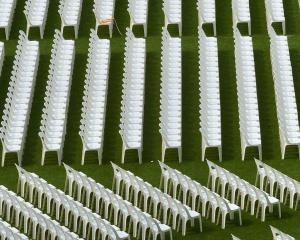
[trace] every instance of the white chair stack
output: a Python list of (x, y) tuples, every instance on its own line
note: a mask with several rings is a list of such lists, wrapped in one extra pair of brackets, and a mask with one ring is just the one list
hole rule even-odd
[(96, 21), (96, 25), (95, 29), (97, 33), (98, 29), (98, 27), (102, 25), (107, 25), (109, 26), (109, 30), (110, 38), (112, 37), (113, 31), (114, 14), (115, 6), (115, 0), (94, 0), (94, 8), (93, 10), (95, 15)]
[(180, 38), (172, 38), (167, 30), (167, 28), (163, 28), (162, 35), (162, 46), (161, 79), (160, 109), (160, 133), (162, 137), (162, 161), (164, 161), (166, 149), (169, 148), (177, 148), (178, 152), (179, 162), (182, 162), (182, 63), (181, 40)]
[(276, 228), (272, 226), (270, 226), (272, 232), (273, 238), (273, 240), (295, 240), (295, 238), (285, 233), (284, 233)]
[(4, 165), (6, 153), (17, 153), (18, 161), (19, 165), (21, 165), (24, 145), (27, 132), (27, 127), (31, 110), (31, 106), (32, 102), (39, 59), (39, 43), (36, 41), (29, 41), (24, 32), (20, 31), (18, 43), (15, 58), (13, 64), (13, 68), (9, 84), (7, 96), (5, 102), (0, 131), (0, 139), (2, 143), (2, 167)]
[(166, 27), (170, 24), (177, 24), (179, 29), (179, 36), (182, 36), (182, 0), (163, 0), (163, 10), (165, 18), (165, 27), (168, 28)]
[(128, 10), (130, 17), (130, 29), (132, 29), (133, 25), (143, 25), (144, 31), (144, 37), (147, 37), (147, 32), (148, 12), (148, 0), (129, 0), (128, 5)]
[(82, 0), (59, 0), (59, 8), (58, 12), (60, 16), (61, 20), (61, 32), (63, 35), (64, 27), (74, 27), (75, 37), (76, 38), (78, 37), (78, 33), (79, 29), (81, 15), (82, 5)]
[(200, 89), (200, 130), (202, 138), (202, 162), (205, 158), (206, 149), (212, 147), (218, 148), (219, 156), (219, 160), (222, 161), (222, 152), (221, 129), (221, 111), (220, 100), (219, 77), (218, 50), (218, 45), (216, 37), (207, 37), (204, 32), (202, 28), (199, 27), (199, 63), (200, 69), (199, 73)]
[[(162, 220), (164, 224), (167, 224), (168, 220), (166, 220), (172, 216), (172, 223), (173, 229), (179, 229), (181, 222), (182, 224), (182, 235), (184, 236), (186, 233), (186, 225), (188, 221), (191, 221), (192, 226), (194, 226), (194, 221), (199, 219), (200, 231), (202, 231), (202, 223), (201, 216), (197, 211), (191, 210), (188, 206), (184, 205), (179, 201), (167, 194), (154, 187), (150, 184), (144, 181), (140, 178), (136, 176), (132, 173), (123, 169), (112, 163), (114, 171), (113, 190), (115, 186), (117, 195), (125, 195), (125, 199), (129, 201), (133, 198), (133, 202), (135, 206), (140, 206), (143, 202), (144, 211), (147, 211), (152, 214), (155, 218), (161, 216), (161, 211), (163, 214), (163, 218)], [(125, 194), (120, 190), (125, 188)], [(147, 205), (150, 199), (151, 204)]]
[(105, 122), (106, 102), (108, 84), (110, 55), (110, 41), (105, 39), (99, 39), (95, 30), (91, 30), (90, 39), (90, 43), (88, 53), (88, 59), (86, 76), (84, 90), (84, 95), (83, 99), (80, 129), (79, 134), (82, 140), (83, 149), (82, 150), (82, 166), (84, 163), (85, 155), (86, 151), (98, 151), (98, 156), (99, 164), (102, 164), (102, 154)]
[(249, 0), (232, 0), (232, 8), (233, 24), (233, 28), (236, 28), (239, 23), (247, 23), (248, 27), (248, 34), (251, 35), (251, 18), (250, 11)]
[(285, 35), (286, 33), (286, 25), (284, 11), (283, 0), (265, 0), (266, 15), (267, 25), (269, 35), (272, 28), (273, 30), (273, 23), (281, 23), (282, 25), (283, 34)]
[[(149, 215), (127, 201), (122, 199), (120, 196), (107, 189), (102, 185), (96, 182), (92, 179), (88, 177), (83, 173), (77, 171), (66, 165), (65, 166), (67, 176), (66, 181), (66, 189), (68, 189), (68, 193), (76, 198), (88, 207), (92, 204), (96, 204), (95, 211), (107, 219), (109, 218), (113, 218), (114, 223), (120, 225), (125, 232), (126, 229), (130, 230), (133, 225), (133, 236), (136, 237), (138, 232), (142, 229), (142, 239), (145, 239), (147, 230), (149, 230), (148, 240), (152, 234), (153, 240), (155, 240), (159, 234), (163, 240), (165, 233), (169, 233), (172, 240), (172, 232), (170, 227), (153, 218)], [(129, 219), (129, 225), (127, 223)]]
[(4, 62), (5, 52), (5, 47), (3, 42), (0, 42), (0, 75), (1, 77), (3, 62)]
[(271, 46), (270, 48), (271, 54), (272, 71), (273, 75), (276, 101), (277, 114), (279, 126), (279, 132), (280, 138), (282, 159), (284, 159), (287, 145), (297, 145), (299, 150), (299, 158), (300, 156), (300, 132), (298, 114), (295, 93), (294, 83), (291, 63), (288, 44), (288, 40), (286, 36), (278, 36), (273, 29), (270, 30)]
[(4, 28), (5, 30), (6, 40), (10, 39), (9, 38), (11, 27), (13, 19), (14, 13), (16, 6), (16, 0), (0, 0), (0, 7), (1, 5), (0, 12), (0, 28)]
[(256, 82), (256, 78), (254, 56), (253, 45), (251, 36), (242, 36), (239, 31), (238, 28), (234, 28), (235, 56), (235, 60), (237, 83), (239, 114), (240, 131), (241, 143), (242, 159), (244, 160), (247, 147), (258, 146), (259, 156), (262, 160), (261, 134), (259, 117), (258, 104)]
[(199, 27), (203, 28), (203, 24), (211, 24), (213, 25), (213, 29), (214, 35), (215, 37), (217, 33), (216, 24), (216, 11), (215, 0), (198, 0), (197, 3)]
[[(29, 201), (33, 204), (37, 201), (38, 208), (41, 209), (46, 205), (47, 214), (55, 213), (55, 217), (57, 221), (61, 221), (65, 226), (72, 227), (74, 232), (80, 233), (80, 221), (83, 229), (82, 234), (84, 239), (89, 239), (89, 225), (92, 229), (92, 239), (94, 240), (98, 238), (97, 230), (104, 240), (107, 236), (110, 239), (129, 239), (129, 235), (125, 232), (121, 231), (115, 226), (111, 225), (108, 221), (102, 219), (99, 215), (94, 213), (89, 209), (83, 206), (80, 202), (76, 201), (71, 197), (67, 195), (62, 191), (49, 184), (43, 179), (39, 178), (36, 174), (28, 172), (21, 168), (17, 167), (19, 175), (19, 188), (22, 197), (26, 197), (28, 194)], [(63, 223), (61, 219), (65, 219)]]
[[(279, 198), (282, 204), (286, 202), (289, 195), (289, 206), (291, 209), (295, 207), (295, 210), (297, 210), (299, 199), (300, 201), (300, 182), (275, 169), (259, 160), (255, 159), (256, 165), (257, 166), (256, 185), (257, 185), (259, 181), (259, 185), (260, 189), (265, 190), (269, 192), (271, 196), (275, 196), (276, 198), (279, 193)], [(296, 203), (294, 207), (295, 198), (296, 199)]]
[[(207, 163), (209, 168), (208, 187), (211, 186), (212, 191), (218, 191), (221, 187), (221, 196), (223, 197), (230, 198), (231, 203), (240, 203), (242, 209), (247, 211), (250, 204), (251, 210), (250, 208), (251, 215), (255, 215), (255, 207), (257, 206), (256, 218), (257, 217), (261, 209), (261, 221), (264, 222), (265, 220), (266, 209), (268, 208), (270, 212), (273, 212), (273, 208), (277, 205), (279, 218), (281, 218), (281, 210), (280, 201), (276, 198), (271, 196), (264, 191), (258, 188), (246, 181), (240, 178), (236, 175), (221, 167), (207, 160)], [(245, 208), (245, 201), (247, 198), (247, 203)], [(218, 185), (218, 189), (216, 189), (216, 184)]]
[(62, 159), (64, 139), (65, 135), (70, 91), (72, 78), (73, 64), (75, 56), (75, 42), (72, 40), (65, 40), (60, 32), (56, 29), (54, 37), (54, 42), (52, 46), (51, 57), (46, 92), (44, 100), (44, 105), (40, 129), (39, 135), (42, 142), (42, 159), (41, 164), (44, 165), (45, 155), (47, 151), (53, 151), (57, 152), (58, 158), (58, 163), (61, 164)]
[[(231, 203), (216, 193), (203, 186), (177, 170), (171, 168), (165, 164), (161, 162), (159, 162), (161, 170), (161, 177), (160, 184), (163, 188), (165, 192), (170, 192), (171, 188), (173, 191), (173, 198), (181, 199), (181, 194), (183, 203), (188, 202), (191, 206), (192, 210), (200, 211), (200, 203), (202, 206), (202, 216), (209, 218), (210, 209), (212, 210), (211, 221), (218, 224), (220, 216), (222, 216), (222, 223), (221, 225), (222, 229), (225, 229), (226, 217), (229, 213), (231, 221), (233, 219), (234, 213), (238, 213), (240, 225), (242, 225), (241, 210), (237, 205)], [(217, 223), (216, 221), (216, 215), (218, 213)]]
[(27, 24), (26, 34), (28, 37), (31, 26), (32, 27), (39, 27), (40, 29), (40, 36), (43, 40), (44, 31), (46, 23), (48, 8), (49, 4), (49, 0), (27, 0), (25, 4), (24, 14), (26, 18)]
[(139, 163), (142, 164), (143, 138), (143, 128), (144, 106), (144, 98), (146, 58), (146, 42), (144, 38), (136, 38), (130, 29), (127, 28), (126, 36), (125, 59), (124, 65), (122, 98), (121, 105), (122, 103), (121, 111), (120, 128), (119, 132), (121, 136), (123, 144), (122, 149), (122, 163), (124, 163), (126, 150), (131, 149), (137, 149), (138, 151)]
[(0, 219), (0, 239), (15, 240), (28, 240), (29, 238), (23, 234), (20, 233), (19, 230), (13, 227), (8, 223)]
[(16, 227), (23, 230), (25, 234), (31, 235), (31, 238), (35, 240), (40, 239), (46, 239), (47, 234), (51, 239), (66, 240), (83, 240), (74, 233), (70, 232), (67, 228), (62, 226), (57, 222), (51, 219), (48, 215), (44, 214), (39, 210), (35, 208), (32, 204), (24, 201), (24, 199), (18, 196), (3, 186), (0, 186), (0, 192), (1, 216), (5, 216), (7, 221), (13, 221)]

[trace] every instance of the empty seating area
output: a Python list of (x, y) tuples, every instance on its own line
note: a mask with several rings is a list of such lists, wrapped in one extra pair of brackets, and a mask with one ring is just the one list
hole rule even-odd
[(148, 23), (147, 25), (148, 19), (148, 0), (129, 0), (128, 3), (128, 10), (130, 17), (130, 28), (133, 29), (131, 28), (135, 25), (143, 25), (144, 31), (144, 37), (147, 37), (147, 31)]
[(202, 162), (205, 158), (206, 149), (209, 148), (214, 147), (218, 149), (219, 161), (222, 161), (222, 151), (221, 128), (221, 116), (220, 93), (219, 87), (220, 87), (219, 79), (218, 48), (217, 37), (207, 37), (202, 29), (203, 28), (199, 28), (199, 38), (198, 42), (199, 48), (199, 56), (200, 54), (199, 63), (200, 69), (199, 73), (200, 89), (200, 130), (202, 138)]
[(178, 149), (178, 154), (179, 162), (182, 162), (182, 89), (182, 62), (181, 43), (181, 39), (172, 37), (170, 35), (166, 28), (163, 28), (162, 35), (162, 46), (161, 79), (160, 111), (160, 125), (159, 123), (161, 138), (162, 136), (162, 160), (163, 162), (168, 148), (174, 148)]
[(29, 119), (34, 91), (37, 71), (39, 62), (39, 43), (36, 41), (29, 41), (24, 32), (20, 31), (18, 43), (13, 64), (13, 68), (10, 79), (2, 117), (0, 133), (0, 137), (2, 145), (2, 166), (4, 166), (6, 155), (8, 153), (16, 153), (19, 165), (22, 165), (22, 160), (23, 152)]
[(29, 35), (29, 31), (31, 27), (39, 27), (40, 29), (40, 36), (43, 40), (44, 31), (46, 23), (47, 16), (49, 3), (49, 0), (27, 0), (25, 4), (24, 14), (26, 18), (27, 24), (26, 35), (28, 36)]
[(107, 93), (109, 73), (110, 51), (110, 41), (105, 39), (99, 39), (95, 31), (96, 30), (91, 30), (87, 68), (84, 90), (84, 94), (82, 106), (81, 121), (79, 134), (82, 140), (82, 159), (81, 164), (84, 165), (86, 151), (97, 151), (99, 164), (101, 164), (102, 160), (103, 143), (105, 122), (106, 104)]
[(264, 239), (293, 240), (300, 237), (298, 226), (300, 196), (300, 123), (299, 119), (300, 101), (300, 26), (300, 0), (89, 0), (0, 0), (0, 110), (2, 114), (0, 125), (1, 154), (0, 179), (0, 240), (175, 240)]
[(6, 39), (7, 41), (9, 39), (12, 23), (15, 10), (16, 6), (17, 0), (1, 0), (0, 3), (1, 8), (0, 9), (0, 29), (5, 29), (5, 33)]
[(236, 72), (239, 113), (240, 133), (241, 141), (241, 145), (242, 159), (245, 160), (246, 147), (258, 147), (259, 157), (262, 160), (261, 134), (260, 129), (260, 124), (258, 104), (257, 94), (256, 79), (254, 56), (252, 37), (248, 36), (242, 36), (236, 27), (234, 30), (235, 54)]
[(115, 0), (94, 0), (94, 5), (93, 9), (96, 20), (96, 25), (95, 29), (97, 33), (98, 29), (98, 27), (100, 26), (107, 25), (109, 28), (109, 33), (111, 38), (113, 33), (114, 18), (115, 4)]
[(125, 160), (125, 154), (128, 149), (136, 149), (138, 152), (139, 163), (142, 164), (143, 138), (144, 105), (145, 80), (146, 62), (146, 42), (144, 38), (136, 38), (131, 30), (127, 27), (126, 37), (125, 58), (123, 78), (123, 83), (122, 85), (123, 89), (122, 93), (120, 126), (120, 130), (119, 132), (123, 142), (122, 151), (122, 164)]
[(52, 151), (57, 153), (58, 163), (61, 164), (62, 160), (63, 148), (66, 131), (67, 118), (69, 99), (72, 77), (73, 66), (75, 55), (75, 42), (72, 40), (65, 40), (60, 32), (56, 29), (52, 47), (50, 64), (47, 85), (44, 100), (44, 105), (39, 134), (42, 144), (42, 157), (41, 164), (44, 165), (46, 152)]
[(298, 146), (299, 154), (300, 159), (300, 132), (297, 106), (295, 92), (293, 75), (291, 62), (287, 36), (282, 36), (276, 35), (275, 31), (271, 29), (269, 33), (270, 35), (271, 46), (270, 48), (272, 69), (274, 84), (277, 114), (279, 129), (280, 142), (281, 152), (281, 158), (284, 160), (287, 146), (292, 145)]

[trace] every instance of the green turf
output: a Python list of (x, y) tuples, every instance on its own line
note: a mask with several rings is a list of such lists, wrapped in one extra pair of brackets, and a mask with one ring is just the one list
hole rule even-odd
[[(112, 171), (109, 162), (120, 163), (121, 153), (121, 141), (118, 131), (120, 112), (121, 91), (124, 50), (124, 32), (130, 21), (127, 11), (127, 0), (117, 0), (115, 17), (123, 36), (120, 36), (115, 27), (111, 45), (112, 49), (106, 118), (103, 165), (97, 166), (97, 154), (88, 152), (85, 167), (80, 166), (81, 152), (81, 141), (78, 134), (87, 54), (89, 33), (95, 22), (92, 10), (92, 0), (84, 0), (79, 36), (76, 42), (76, 55), (70, 100), (66, 140), (64, 146), (64, 162), (85, 173), (110, 188), (112, 180)], [(167, 151), (167, 163), (202, 183), (207, 183), (207, 165), (201, 162), (201, 137), (199, 131), (199, 90), (198, 67), (197, 22), (196, 0), (183, 0), (183, 118), (183, 164), (178, 164), (176, 151)], [(237, 98), (232, 30), (231, 0), (216, 0), (220, 74), (222, 117), (223, 166), (254, 184), (256, 166), (251, 158), (258, 155), (256, 149), (248, 149), (245, 163), (241, 161)], [(286, 161), (280, 160), (280, 150), (274, 91), (269, 50), (269, 39), (267, 35), (264, 0), (251, 0), (252, 27), (255, 55), (258, 97), (262, 136), (263, 157), (266, 162), (292, 177), (300, 181), (300, 168), (296, 147), (288, 148)], [(129, 151), (126, 155), (126, 163), (124, 167), (132, 171), (154, 185), (158, 186), (160, 171), (156, 161), (161, 158), (161, 139), (158, 131), (159, 117), (161, 39), (161, 30), (164, 20), (161, 0), (151, 0), (149, 4), (149, 20), (147, 44), (146, 90), (145, 107), (143, 165), (138, 164), (136, 151)], [(38, 134), (49, 65), (52, 40), (55, 28), (60, 28), (60, 20), (57, 12), (59, 0), (51, 0), (45, 33), (45, 39), (40, 41), (41, 53), (34, 98), (23, 159), (24, 167), (36, 173), (58, 187), (63, 188), (65, 176), (63, 167), (58, 167), (55, 154), (47, 154), (45, 167), (40, 167), (41, 151), (41, 144)], [(231, 222), (227, 221), (226, 231), (204, 219), (204, 231), (200, 234), (198, 228), (188, 228), (188, 235), (184, 238), (179, 234), (175, 234), (175, 239), (210, 240), (229, 239), (231, 232), (243, 239), (272, 239), (268, 225), (271, 224), (300, 239), (300, 230), (299, 225), (300, 211), (292, 211), (284, 206), (282, 219), (278, 219), (276, 215), (268, 214), (266, 223), (263, 223), (243, 211), (243, 227), (238, 226), (237, 221)], [(300, 107), (300, 35), (300, 13), (297, 0), (284, 0), (285, 11), (297, 101)], [(0, 39), (5, 42), (6, 55), (0, 82), (0, 112), (2, 113), (14, 57), (18, 31), (25, 28), (26, 23), (23, 14), (24, 0), (18, 0), (10, 40), (5, 41), (4, 31), (0, 31)], [(10, 153), (6, 162), (8, 166), (0, 169), (0, 183), (15, 191), (18, 176), (15, 169), (16, 156)], [(212, 160), (217, 160), (217, 151), (213, 149), (207, 152), (207, 157)], [(39, 40), (39, 30), (33, 28), (29, 38)], [(74, 39), (73, 29), (66, 29), (65, 34), (66, 38)], [(133, 30), (137, 36), (143, 36), (142, 28), (138, 27)], [(108, 37), (108, 31), (104, 28), (99, 33), (101, 37)], [(176, 27), (170, 27), (172, 35), (178, 35)], [(240, 26), (242, 32), (247, 33), (245, 26)], [(211, 29), (207, 27), (207, 31), (211, 33)]]

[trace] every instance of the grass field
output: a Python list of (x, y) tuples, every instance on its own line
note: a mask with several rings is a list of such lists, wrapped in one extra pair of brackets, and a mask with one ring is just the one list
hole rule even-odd
[[(76, 55), (71, 92), (66, 139), (64, 146), (64, 162), (81, 171), (108, 187), (111, 187), (112, 177), (110, 162), (120, 163), (121, 155), (121, 140), (118, 133), (119, 127), (124, 49), (124, 38), (125, 28), (130, 25), (127, 10), (127, 0), (116, 0), (115, 17), (123, 36), (119, 35), (115, 28), (111, 44), (112, 49), (105, 131), (103, 166), (97, 166), (97, 153), (88, 153), (85, 167), (80, 166), (81, 152), (81, 141), (78, 135), (90, 28), (94, 27), (95, 20), (92, 10), (93, 0), (84, 0), (78, 41), (76, 39)], [(199, 87), (198, 70), (197, 19), (196, 0), (182, 0), (183, 4), (183, 127), (183, 164), (178, 164), (176, 151), (167, 151), (167, 163), (206, 185), (208, 171), (206, 164), (201, 162), (201, 139), (199, 131)], [(245, 163), (241, 161), (238, 112), (232, 27), (231, 0), (216, 0), (220, 74), (222, 121), (223, 166), (254, 184), (256, 167), (252, 158), (257, 155), (256, 149), (248, 149)], [(277, 118), (269, 49), (270, 44), (267, 33), (264, 0), (251, 0), (252, 29), (254, 42), (258, 97), (262, 136), (263, 158), (266, 163), (300, 181), (300, 165), (297, 148), (293, 147), (288, 149), (286, 161), (280, 160), (280, 150)], [(136, 151), (127, 153), (124, 168), (128, 169), (158, 187), (160, 171), (157, 161), (161, 158), (161, 139), (158, 131), (159, 117), (161, 37), (161, 29), (163, 25), (162, 0), (150, 0), (149, 5), (149, 20), (147, 44), (146, 87), (145, 107), (143, 164), (139, 166)], [(60, 28), (60, 19), (58, 13), (58, 0), (50, 0), (50, 4), (44, 39), (40, 41), (40, 49), (41, 53), (34, 98), (23, 159), (24, 166), (27, 170), (35, 172), (56, 186), (62, 188), (65, 180), (64, 168), (57, 166), (56, 154), (47, 154), (46, 166), (40, 167), (41, 153), (41, 144), (38, 134), (46, 85), (52, 40), (55, 28)], [(256, 239), (263, 240), (272, 239), (268, 224), (273, 225), (297, 238), (300, 238), (300, 211), (293, 211), (284, 206), (282, 219), (278, 219), (277, 215), (267, 214), (267, 222), (263, 223), (243, 211), (243, 227), (238, 226), (237, 221), (226, 223), (226, 231), (204, 219), (204, 232), (201, 234), (197, 228), (188, 228), (188, 235), (184, 238), (179, 234), (175, 234), (175, 239), (204, 240), (230, 239), (230, 232), (246, 240)], [(284, 0), (287, 29), (298, 107), (300, 113), (300, 13), (297, 0)], [(18, 31), (26, 28), (26, 22), (23, 14), (24, 0), (18, 0), (10, 40), (6, 41), (2, 29), (0, 35), (0, 40), (5, 42), (6, 55), (0, 82), (0, 112), (2, 113), (13, 62), (18, 35)], [(17, 173), (13, 164), (16, 163), (16, 155), (8, 155), (5, 168), (0, 168), (0, 183), (15, 191), (17, 183)], [(217, 150), (209, 150), (206, 157), (211, 160), (217, 160)], [(39, 40), (39, 29), (32, 29), (29, 38)], [(66, 29), (65, 34), (66, 38), (73, 39), (73, 29)], [(101, 37), (108, 37), (108, 29), (100, 29)], [(142, 36), (142, 28), (133, 29), (137, 36)], [(170, 27), (171, 34), (177, 34), (175, 27)], [(241, 26), (242, 31), (246, 32), (245, 26)]]

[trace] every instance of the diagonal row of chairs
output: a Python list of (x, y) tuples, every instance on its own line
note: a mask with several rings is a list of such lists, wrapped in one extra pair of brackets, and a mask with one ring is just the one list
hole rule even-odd
[(124, 231), (128, 230), (129, 233), (133, 227), (133, 236), (139, 238), (141, 230), (142, 232), (142, 239), (145, 239), (148, 230), (148, 237), (152, 236), (154, 240), (160, 235), (163, 240), (166, 233), (170, 233), (170, 237), (172, 240), (172, 235), (171, 228), (152, 217), (148, 213), (144, 212), (135, 205), (124, 199), (120, 196), (114, 193), (100, 184), (95, 182), (94, 180), (88, 177), (83, 173), (77, 171), (66, 165), (65, 164), (66, 174), (66, 184), (65, 190), (67, 190), (69, 194), (75, 197), (84, 204), (91, 207), (95, 204), (95, 211), (103, 216), (107, 219), (112, 219), (116, 225), (119, 225)]
[(99, 165), (102, 161), (102, 154), (105, 122), (106, 104), (109, 72), (110, 54), (110, 41), (105, 39), (99, 39), (95, 31), (96, 30), (91, 30), (86, 73), (85, 78), (84, 95), (83, 100), (79, 134), (82, 140), (83, 149), (82, 150), (82, 165), (84, 164), (86, 151), (97, 151), (98, 155)]
[[(255, 159), (257, 169), (256, 186), (259, 182), (260, 189), (264, 190), (270, 193), (270, 195), (275, 197), (279, 196), (281, 203), (286, 203), (289, 195), (289, 201), (290, 199), (289, 206), (291, 208), (295, 208), (296, 211), (300, 200), (300, 182), (275, 169), (259, 160)], [(296, 203), (294, 202), (296, 198)]]
[(117, 194), (125, 197), (126, 201), (132, 201), (135, 206), (139, 206), (144, 208), (144, 211), (151, 213), (156, 219), (158, 216), (159, 220), (162, 212), (163, 215), (162, 220), (164, 224), (167, 224), (172, 215), (172, 225), (173, 229), (179, 229), (181, 223), (182, 225), (182, 236), (186, 235), (186, 226), (188, 221), (190, 221), (192, 226), (194, 226), (194, 221), (199, 219), (200, 231), (202, 231), (202, 222), (200, 213), (196, 212), (180, 202), (169, 195), (154, 187), (150, 184), (144, 181), (140, 178), (136, 176), (131, 172), (123, 169), (112, 163), (112, 166), (114, 170), (113, 189), (115, 189)]
[(74, 200), (74, 199), (52, 185), (47, 183), (44, 179), (39, 178), (36, 174), (28, 172), (21, 168), (17, 167), (19, 175), (18, 192), (20, 192), (21, 196), (28, 199), (30, 203), (37, 205), (40, 210), (42, 210), (46, 207), (45, 211), (50, 215), (54, 215), (56, 221), (60, 221), (64, 225), (80, 235), (85, 239), (90, 239), (90, 235), (93, 240), (97, 239), (100, 234), (104, 240), (107, 236), (111, 239), (129, 239), (129, 235), (118, 228), (112, 225), (107, 221), (103, 219), (97, 214), (92, 212), (89, 208), (85, 207), (79, 202)]
[(19, 232), (19, 230), (13, 227), (8, 223), (0, 219), (0, 239), (15, 240), (29, 240), (29, 238), (25, 235)]
[(15, 58), (13, 62), (13, 68), (10, 79), (7, 96), (6, 98), (2, 117), (0, 133), (0, 137), (2, 145), (2, 166), (4, 166), (6, 154), (11, 152), (15, 152), (17, 153), (19, 165), (21, 165), (23, 152), (31, 108), (34, 90), (36, 76), (39, 60), (39, 43), (36, 41), (29, 41), (24, 32), (20, 31), (18, 43)]
[(65, 139), (67, 116), (69, 99), (73, 66), (75, 55), (75, 42), (72, 40), (65, 40), (60, 31), (56, 30), (52, 47), (50, 64), (47, 85), (44, 100), (44, 105), (39, 135), (42, 143), (42, 166), (44, 164), (46, 152), (51, 151), (57, 152), (58, 158), (58, 163), (61, 164), (62, 160), (64, 137)]
[(6, 220), (9, 222), (13, 222), (17, 229), (22, 229), (26, 235), (31, 236), (31, 239), (41, 239), (43, 240), (50, 236), (51, 239), (67, 240), (71, 240), (80, 239), (75, 233), (70, 232), (67, 228), (62, 226), (57, 222), (53, 220), (47, 215), (42, 213), (39, 209), (35, 208), (31, 203), (25, 201), (25, 200), (3, 186), (0, 186), (0, 214), (4, 220)]
[[(211, 210), (211, 219), (212, 223), (219, 223), (220, 216), (222, 216), (222, 221), (221, 225), (222, 229), (225, 229), (226, 219), (227, 215), (229, 215), (232, 221), (234, 217), (234, 213), (238, 213), (239, 217), (239, 222), (241, 226), (242, 224), (241, 210), (240, 207), (233, 203), (231, 203), (223, 197), (197, 182), (177, 170), (171, 168), (165, 164), (161, 162), (159, 162), (161, 170), (160, 186), (164, 188), (164, 192), (169, 193), (173, 192), (172, 197), (179, 200), (182, 200), (183, 203), (190, 205), (192, 210), (199, 211), (201, 206), (202, 212), (202, 216), (209, 218)], [(217, 213), (218, 215), (217, 220), (216, 217)]]
[(270, 212), (273, 212), (273, 207), (277, 205), (278, 209), (279, 218), (281, 218), (281, 210), (280, 201), (276, 198), (270, 195), (234, 174), (210, 161), (206, 160), (209, 168), (208, 186), (211, 186), (212, 191), (217, 191), (218, 193), (220, 188), (221, 196), (230, 199), (231, 203), (240, 204), (241, 208), (242, 209), (247, 211), (250, 203), (251, 210), (250, 208), (251, 215), (254, 215), (256, 206), (257, 204), (257, 209), (256, 216), (257, 218), (261, 208), (261, 221), (265, 221), (265, 217), (266, 209), (268, 208)]

